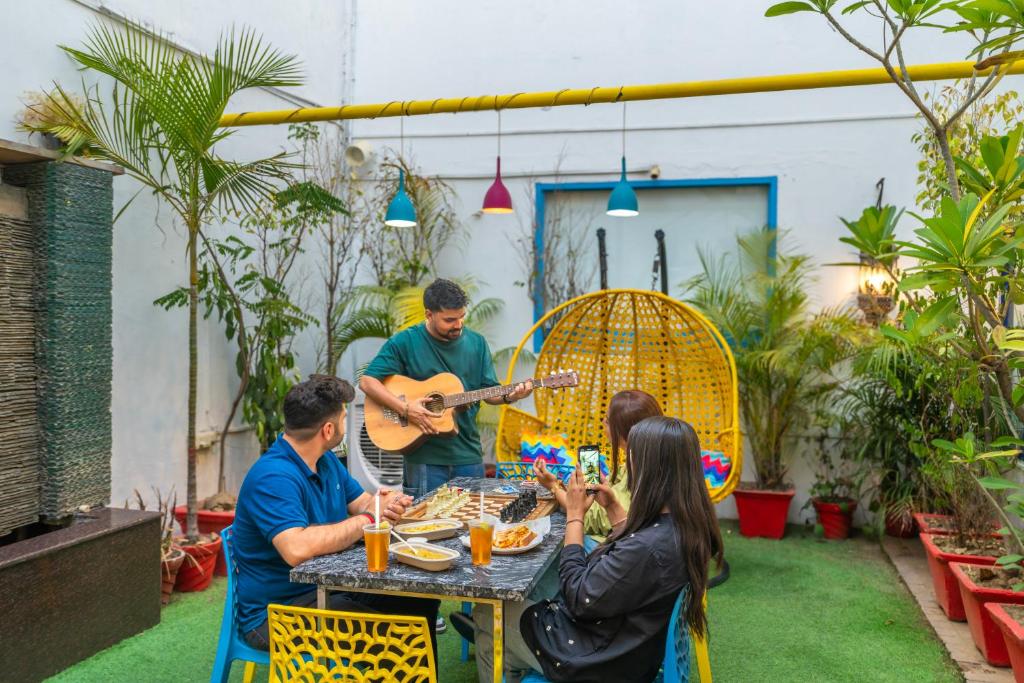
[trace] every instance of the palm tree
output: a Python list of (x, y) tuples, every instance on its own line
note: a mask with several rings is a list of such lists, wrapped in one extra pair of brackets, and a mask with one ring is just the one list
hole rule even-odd
[(796, 254), (774, 254), (776, 231), (756, 230), (737, 238), (738, 251), (713, 260), (705, 251), (699, 250), (702, 272), (684, 284), (687, 301), (706, 314), (728, 341), (735, 358), (741, 390), (740, 404), (757, 472), (758, 488), (772, 490), (785, 489), (788, 470), (787, 447), (791, 438), (814, 423), (818, 409), (823, 409), (839, 382), (834, 370), (851, 355), (859, 327), (849, 314), (838, 309), (812, 313), (807, 290), (812, 278), (812, 265), (808, 256)]
[(301, 77), (296, 57), (282, 54), (264, 44), (259, 36), (247, 29), (223, 34), (212, 57), (183, 54), (164, 38), (150, 36), (134, 29), (116, 30), (99, 24), (91, 29), (82, 49), (60, 46), (83, 67), (114, 79), (110, 100), (100, 97), (99, 87), (87, 88), (84, 104), (59, 86), (49, 95), (45, 106), (59, 113), (58, 121), (42, 125), (41, 132), (49, 132), (66, 142), (65, 155), (79, 154), (116, 163), (171, 208), (187, 229), (189, 337), (187, 515), (186, 535), (191, 543), (198, 540), (196, 488), (196, 406), (198, 277), (197, 246), (202, 227), (217, 210), (253, 212), (262, 200), (269, 199), (295, 166), (282, 154), (245, 162), (224, 159), (214, 149), (233, 132), (219, 128), (219, 121), (233, 95), (250, 88), (300, 85)]

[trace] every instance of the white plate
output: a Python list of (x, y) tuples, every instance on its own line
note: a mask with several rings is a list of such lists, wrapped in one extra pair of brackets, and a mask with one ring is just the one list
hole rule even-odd
[[(525, 546), (521, 547), (500, 549), (492, 547), (491, 551), (493, 555), (514, 555), (523, 553), (531, 550), (540, 545), (544, 539), (544, 535), (538, 534), (530, 543)], [(465, 548), (471, 549), (471, 543), (468, 535), (463, 535), (458, 538)]]

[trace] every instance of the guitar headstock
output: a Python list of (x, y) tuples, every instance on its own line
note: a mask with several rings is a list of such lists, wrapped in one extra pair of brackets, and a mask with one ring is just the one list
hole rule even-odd
[(547, 388), (561, 388), (578, 386), (579, 382), (579, 377), (577, 372), (573, 370), (564, 371), (551, 372), (551, 375), (543, 379), (543, 386)]

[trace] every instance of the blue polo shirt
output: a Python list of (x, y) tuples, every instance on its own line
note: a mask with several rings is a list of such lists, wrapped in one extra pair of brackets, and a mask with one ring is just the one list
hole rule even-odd
[(241, 632), (245, 633), (257, 627), (267, 619), (267, 606), (271, 603), (284, 603), (312, 589), (309, 585), (289, 582), (291, 567), (280, 557), (271, 540), (284, 530), (339, 522), (348, 518), (347, 506), (364, 492), (362, 488), (350, 475), (332, 451), (327, 452), (316, 462), (316, 472), (312, 471), (281, 435), (249, 470), (240, 490), (235, 514), (233, 555), (238, 567), (237, 594), (239, 626)]

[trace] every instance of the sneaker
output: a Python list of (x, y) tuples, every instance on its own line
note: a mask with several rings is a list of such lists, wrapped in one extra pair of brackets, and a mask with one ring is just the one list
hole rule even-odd
[(436, 622), (435, 630), (436, 634), (441, 634), (445, 632), (447, 627), (445, 620), (442, 616), (438, 615)]

